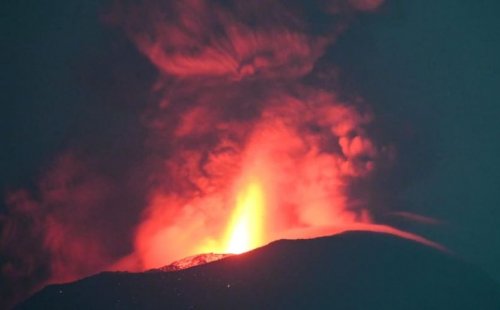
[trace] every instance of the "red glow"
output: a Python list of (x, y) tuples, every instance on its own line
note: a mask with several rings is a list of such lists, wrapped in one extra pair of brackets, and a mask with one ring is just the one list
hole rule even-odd
[[(0, 218), (4, 234), (0, 240), (15, 262), (6, 268), (10, 278), (29, 278), (40, 265), (52, 282), (71, 280), (106, 268), (135, 271), (163, 266), (172, 261), (201, 253), (244, 252), (280, 238), (309, 238), (355, 229), (385, 232), (436, 246), (423, 238), (386, 226), (373, 223), (369, 204), (363, 194), (382, 167), (388, 167), (394, 158), (394, 148), (375, 139), (369, 130), (376, 119), (365, 102), (356, 96), (338, 91), (337, 72), (322, 72), (318, 61), (335, 42), (357, 10), (372, 11), (382, 5), (382, 0), (304, 1), (323, 15), (321, 25), (310, 26), (310, 16), (304, 16), (300, 1), (267, 1), (149, 0), (145, 1), (123, 1), (111, 18), (124, 29), (139, 51), (157, 68), (158, 78), (151, 90), (154, 101), (148, 103), (139, 117), (149, 132), (144, 142), (145, 153), (130, 170), (118, 174), (120, 179), (108, 171), (117, 153), (105, 158), (79, 162), (80, 156), (65, 155), (42, 177), (34, 194), (24, 191), (13, 192), (8, 198), (9, 216)], [(124, 210), (120, 207), (130, 192), (140, 192), (132, 208)], [(310, 77), (318, 78), (323, 83), (303, 83)], [(121, 230), (115, 230), (119, 218)], [(18, 240), (27, 242), (18, 247)]]
[(233, 212), (231, 220), (228, 226), (226, 250), (223, 252), (238, 254), (253, 249), (263, 244), (263, 227), (265, 204), (265, 198), (261, 187), (258, 182), (250, 182), (238, 196), (236, 206)]
[[(176, 174), (172, 176), (181, 183), (186, 178), (203, 190), (203, 194), (173, 194), (158, 190), (153, 192), (150, 206), (138, 230), (136, 242), (140, 262), (146, 268), (152, 268), (180, 258), (205, 252), (242, 252), (286, 236), (289, 231), (327, 226), (344, 227), (357, 223), (370, 223), (370, 217), (365, 213), (349, 209), (350, 200), (345, 191), (352, 180), (367, 177), (376, 167), (376, 162), (386, 156), (370, 139), (362, 127), (371, 121), (372, 116), (338, 101), (332, 93), (304, 88), (304, 92), (310, 95), (300, 99), (278, 92), (268, 98), (259, 118), (247, 123), (223, 123), (212, 132), (243, 132), (245, 136), (234, 139), (222, 137), (206, 156), (196, 150), (180, 151), (178, 159), (174, 158), (167, 162)], [(325, 145), (338, 143), (338, 151), (328, 152), (323, 150)], [(181, 122), (182, 133), (192, 132), (186, 122)], [(200, 159), (204, 157), (203, 174), (199, 174)], [(308, 124), (314, 124), (319, 129), (312, 131), (306, 129)]]
[[(352, 103), (339, 100), (335, 92), (302, 85), (299, 79), (312, 71), (316, 63), (345, 27), (345, 23), (340, 19), (332, 24), (328, 34), (309, 33), (300, 8), (292, 9), (283, 2), (234, 2), (231, 10), (223, 9), (209, 1), (200, 1), (168, 2), (150, 1), (147, 6), (126, 7), (118, 19), (139, 49), (162, 74), (156, 86), (163, 97), (149, 120), (153, 144), (161, 147), (168, 139), (174, 150), (164, 161), (155, 179), (158, 186), (151, 188), (149, 203), (135, 236), (135, 262), (143, 268), (156, 267), (180, 258), (205, 252), (242, 252), (284, 236), (290, 231), (327, 226), (344, 227), (351, 224), (371, 222), (369, 212), (356, 207), (360, 203), (348, 195), (348, 190), (354, 181), (369, 178), (379, 163), (391, 158), (391, 146), (376, 145), (365, 128), (374, 120), (369, 110), (356, 108)], [(319, 6), (330, 14), (375, 9), (383, 2), (378, 1), (326, 1)], [(169, 77), (179, 79), (175, 88), (170, 87)], [(248, 18), (260, 22), (247, 24)], [(163, 11), (172, 18), (166, 20)]]

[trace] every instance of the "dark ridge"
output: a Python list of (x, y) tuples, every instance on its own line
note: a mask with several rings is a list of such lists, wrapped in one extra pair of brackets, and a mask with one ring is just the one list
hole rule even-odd
[(500, 294), (498, 284), (473, 266), (469, 265), (450, 255), (414, 242), (386, 234), (365, 232), (348, 232), (336, 236), (299, 240), (281, 240), (242, 255), (231, 256), (218, 261), (180, 271), (135, 273), (117, 272), (105, 272), (73, 283), (49, 286), (19, 305), (17, 309), (321, 309), (325, 308), (340, 309), (500, 309)]

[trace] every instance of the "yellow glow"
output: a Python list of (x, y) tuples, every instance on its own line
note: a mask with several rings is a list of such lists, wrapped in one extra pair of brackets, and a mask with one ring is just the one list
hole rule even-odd
[(227, 242), (226, 253), (230, 253), (239, 254), (250, 250), (262, 245), (263, 237), (263, 219), (265, 203), (263, 192), (259, 183), (252, 182), (238, 195), (235, 209), (228, 227), (226, 238)]

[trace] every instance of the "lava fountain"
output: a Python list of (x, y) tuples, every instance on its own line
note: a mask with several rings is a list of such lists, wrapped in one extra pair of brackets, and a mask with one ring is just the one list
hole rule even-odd
[[(158, 73), (149, 95), (137, 101), (145, 106), (137, 119), (146, 127), (140, 159), (131, 154), (132, 165), (125, 171), (115, 172), (115, 156), (103, 156), (102, 160), (70, 150), (41, 179), (35, 192), (20, 190), (8, 195), (7, 203), (10, 215), (0, 214), (0, 226), (7, 227), (0, 232), (0, 251), (13, 259), (8, 268), (0, 268), (2, 279), (7, 269), (10, 282), (30, 280), (29, 289), (43, 282), (58, 282), (81, 277), (106, 269), (113, 270), (141, 271), (162, 266), (169, 262), (202, 253), (243, 253), (278, 239), (289, 238), (311, 238), (352, 229), (375, 230), (416, 238), (374, 222), (386, 210), (374, 201), (379, 176), (387, 175), (397, 155), (396, 149), (378, 126), (371, 105), (351, 90), (342, 90), (343, 82), (331, 48), (360, 12), (376, 11), (383, 0), (313, 0), (309, 1), (265, 0), (189, 0), (184, 1), (164, 0), (118, 1), (105, 20), (122, 29)], [(42, 281), (33, 272), (48, 275)], [(76, 150), (90, 149), (85, 143)], [(104, 148), (95, 154), (109, 154)]]
[(380, 136), (370, 104), (357, 94), (342, 90), (342, 82), (334, 61), (328, 52), (359, 11), (375, 11), (384, 1), (352, 1), (338, 0), (316, 1), (211, 1), (205, 0), (185, 1), (151, 0), (132, 5), (125, 1), (118, 7), (112, 20), (121, 27), (158, 72), (158, 78), (152, 89), (152, 98), (142, 118), (149, 131), (147, 141), (152, 151), (145, 164), (152, 172), (148, 175), (146, 204), (134, 234), (134, 247), (130, 261), (139, 269), (157, 268), (167, 262), (202, 253), (242, 253), (278, 239), (313, 237), (374, 223), (379, 207), (372, 207), (376, 179), (390, 168), (397, 153), (390, 141)]
[(228, 227), (227, 237), (227, 246), (225, 252), (228, 253), (239, 254), (260, 246), (263, 242), (263, 221), (265, 206), (265, 199), (263, 191), (260, 184), (254, 181), (250, 183), (237, 197), (236, 207), (234, 211)]

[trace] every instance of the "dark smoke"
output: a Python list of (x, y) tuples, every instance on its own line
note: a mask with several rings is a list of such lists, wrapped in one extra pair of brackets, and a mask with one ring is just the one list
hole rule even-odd
[[(113, 138), (105, 139), (99, 133), (106, 128), (106, 121), (62, 152), (44, 172), (33, 190), (21, 189), (9, 191), (6, 196), (7, 209), (1, 216), (1, 250), (2, 295), (11, 300), (16, 300), (47, 283), (69, 281), (106, 269), (140, 270), (193, 254), (204, 244), (213, 244), (223, 229), (230, 212), (233, 186), (252, 171), (261, 171), (265, 184), (276, 193), (271, 198), (275, 206), (270, 211), (277, 219), (269, 238), (280, 237), (284, 232), (329, 225), (371, 222), (374, 215), (366, 200), (378, 174), (389, 169), (396, 155), (394, 148), (384, 141), (378, 141), (371, 132), (377, 117), (364, 100), (339, 88), (338, 72), (334, 66), (318, 67), (319, 63), (345, 29), (358, 15), (377, 10), (382, 4), (382, 0), (251, 1), (209, 0), (169, 1), (118, 1), (103, 19), (109, 28), (122, 29), (143, 55), (157, 71), (156, 81), (145, 94), (138, 91), (130, 98), (130, 89), (114, 87), (107, 91), (107, 77), (85, 72), (100, 82), (90, 88), (115, 101), (135, 101), (134, 107), (114, 105), (103, 111), (104, 119), (111, 118), (114, 111), (126, 108), (138, 117), (129, 123), (141, 123), (148, 133), (131, 137), (128, 149), (128, 134), (106, 133)], [(123, 73), (123, 68), (107, 67), (118, 72), (112, 75), (111, 81)], [(286, 201), (279, 194), (291, 193)]]

